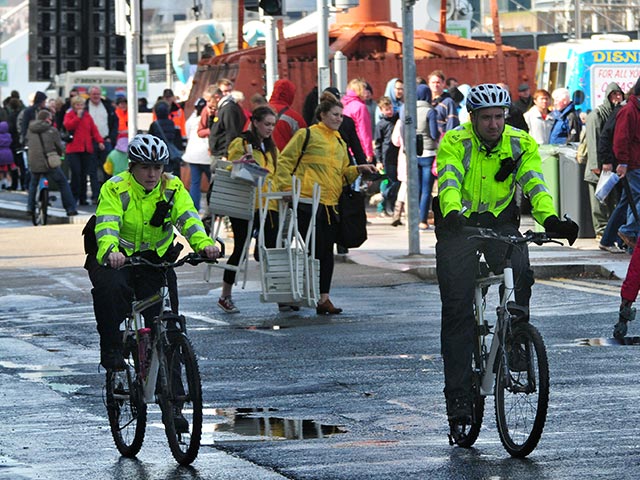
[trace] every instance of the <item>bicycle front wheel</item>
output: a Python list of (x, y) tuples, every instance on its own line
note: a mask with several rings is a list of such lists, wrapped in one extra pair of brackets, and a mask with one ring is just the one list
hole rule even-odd
[(161, 405), (167, 438), (172, 454), (177, 462), (183, 465), (189, 465), (196, 459), (199, 450), (202, 432), (202, 402), (201, 381), (197, 361), (190, 341), (185, 335), (178, 333), (169, 333), (170, 340), (166, 354), (166, 361), (161, 375), (167, 380), (163, 384), (163, 397)]
[(549, 396), (549, 378), (548, 361), (545, 346), (541, 336), (537, 329), (528, 323), (520, 323), (514, 327), (505, 344), (506, 355), (501, 355), (495, 385), (495, 406), (497, 427), (502, 444), (510, 455), (516, 457), (525, 457), (534, 450), (540, 439), (545, 425)]
[(146, 426), (147, 414), (146, 405), (143, 399), (142, 390), (135, 373), (138, 367), (135, 341), (132, 347), (125, 347), (124, 357), (127, 368), (122, 371), (107, 371), (106, 378), (106, 404), (111, 432), (118, 451), (125, 457), (134, 457), (140, 450), (143, 444)]

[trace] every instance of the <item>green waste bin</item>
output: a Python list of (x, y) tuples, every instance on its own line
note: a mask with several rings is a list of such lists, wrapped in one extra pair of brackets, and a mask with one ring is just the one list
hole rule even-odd
[[(560, 212), (559, 172), (559, 160), (558, 145), (545, 145), (539, 145), (539, 151), (542, 163), (542, 172), (549, 191), (553, 198), (554, 206), (556, 212)], [(534, 230), (537, 231), (544, 231), (544, 228), (536, 222)]]
[(584, 179), (585, 165), (580, 165), (577, 161), (577, 147), (572, 144), (558, 147), (559, 158), (560, 209), (558, 211), (561, 218), (566, 214), (579, 225), (580, 229), (578, 234), (579, 238), (595, 238), (595, 233), (592, 221), (588, 187)]

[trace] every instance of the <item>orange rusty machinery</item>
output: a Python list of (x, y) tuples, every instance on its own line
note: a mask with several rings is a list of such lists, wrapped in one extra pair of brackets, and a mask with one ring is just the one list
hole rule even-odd
[[(441, 69), (447, 77), (455, 77), (460, 83), (475, 84), (487, 82), (506, 82), (515, 94), (520, 83), (528, 82), (533, 86), (538, 52), (531, 50), (520, 50), (512, 47), (472, 40), (438, 32), (414, 30), (414, 53), (417, 75), (425, 77), (433, 70)], [(347, 59), (348, 78), (364, 78), (372, 86), (375, 98), (382, 96), (388, 81), (395, 77), (402, 78), (402, 29), (390, 21), (388, 2), (369, 0), (360, 0), (360, 6), (337, 16), (337, 22), (329, 28), (330, 56), (340, 50)], [(244, 93), (247, 99), (256, 93), (265, 94), (264, 72), (265, 52), (264, 47), (255, 47), (200, 60), (187, 106), (192, 105), (208, 86), (225, 77), (234, 81), (236, 89)], [(300, 112), (305, 97), (317, 83), (317, 44), (315, 32), (278, 40), (278, 78), (288, 78), (298, 87), (293, 108)]]

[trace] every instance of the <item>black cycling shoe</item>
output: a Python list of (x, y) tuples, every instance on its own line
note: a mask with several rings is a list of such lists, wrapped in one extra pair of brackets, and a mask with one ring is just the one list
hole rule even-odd
[(508, 367), (511, 372), (526, 372), (528, 369), (528, 364), (529, 364), (527, 351), (524, 345), (516, 343), (507, 348)]
[(106, 370), (117, 371), (121, 371), (126, 369), (126, 364), (123, 357), (122, 353), (118, 350), (108, 350), (105, 352), (101, 352), (101, 364)]
[(619, 321), (614, 327), (613, 335), (615, 339), (621, 340), (626, 336), (628, 327), (628, 322), (634, 320), (636, 315), (636, 308), (632, 307), (630, 302), (623, 301), (620, 307), (619, 314)]
[(458, 444), (465, 439), (472, 422), (472, 405), (470, 399), (466, 397), (459, 397), (451, 399), (447, 399), (447, 413), (450, 427), (449, 440), (450, 445)]
[(469, 430), (471, 426), (471, 416), (466, 417), (462, 417), (449, 420), (450, 429), (450, 433), (448, 434), (449, 442), (451, 446), (462, 443), (466, 439)]

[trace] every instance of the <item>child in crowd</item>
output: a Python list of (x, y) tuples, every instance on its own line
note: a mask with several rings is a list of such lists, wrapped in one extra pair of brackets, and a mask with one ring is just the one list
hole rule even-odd
[(379, 216), (390, 216), (394, 209), (395, 199), (399, 186), (397, 175), (398, 153), (398, 147), (394, 146), (391, 140), (393, 129), (395, 124), (398, 119), (398, 113), (394, 113), (392, 100), (388, 97), (384, 96), (378, 100), (378, 106), (380, 113), (375, 129), (374, 138), (374, 150), (376, 165), (379, 170), (384, 169), (388, 180), (386, 184), (381, 183), (380, 188), (382, 196), (382, 200), (378, 205), (377, 211)]
[(7, 189), (11, 187), (11, 174), (17, 169), (14, 160), (13, 153), (11, 149), (12, 137), (9, 131), (9, 127), (7, 121), (2, 121), (0, 124), (0, 188)]
[(116, 175), (128, 169), (128, 157), (127, 153), (128, 143), (128, 139), (125, 135), (117, 139), (115, 148), (109, 153), (105, 161), (103, 168), (106, 174), (110, 176)]

